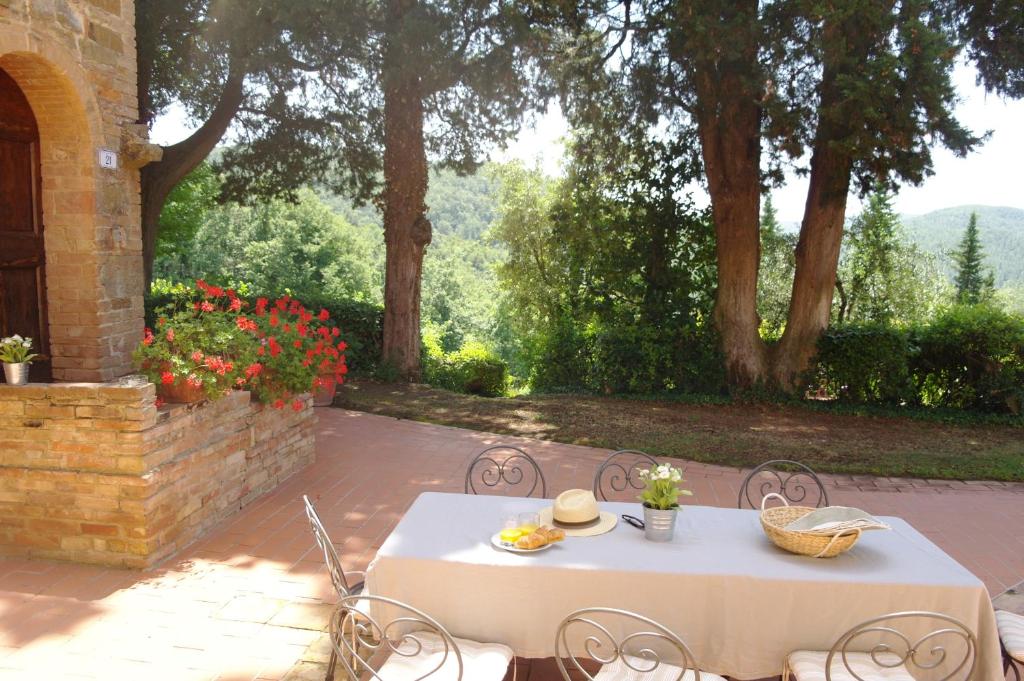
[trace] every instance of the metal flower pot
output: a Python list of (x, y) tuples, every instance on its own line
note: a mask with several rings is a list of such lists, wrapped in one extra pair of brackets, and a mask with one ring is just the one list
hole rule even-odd
[(10, 363), (4, 362), (3, 365), (6, 382), (11, 385), (25, 385), (28, 381), (29, 368), (30, 363), (26, 362), (16, 363)]
[(664, 542), (670, 541), (673, 536), (677, 513), (678, 508), (663, 510), (650, 508), (645, 505), (643, 508), (645, 527), (645, 538), (651, 541)]

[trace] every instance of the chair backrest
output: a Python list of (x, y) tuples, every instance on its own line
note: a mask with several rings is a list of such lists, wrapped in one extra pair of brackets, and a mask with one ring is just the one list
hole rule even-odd
[(643, 452), (635, 450), (619, 450), (609, 455), (596, 471), (593, 484), (593, 492), (599, 500), (609, 501), (609, 496), (616, 497), (623, 497), (631, 494), (629, 501), (636, 500), (637, 494), (647, 486), (639, 477), (638, 470), (648, 470), (659, 463), (655, 458)]
[(399, 656), (404, 661), (416, 666), (415, 677), (410, 673), (402, 677), (421, 679), (429, 677), (447, 667), (442, 675), (447, 679), (451, 679), (452, 665), (457, 671), (456, 680), (462, 680), (464, 669), (462, 655), (453, 637), (442, 625), (425, 613), (403, 602), (384, 597), (365, 594), (343, 597), (333, 612), (329, 624), (329, 637), (337, 658), (352, 679), (374, 679), (390, 681), (377, 672), (387, 656)]
[[(828, 654), (825, 672), (826, 681), (832, 681), (833, 661), (841, 662), (845, 670), (842, 677), (849, 673), (856, 681), (865, 681), (854, 669), (848, 657), (848, 653), (868, 653), (875, 664), (886, 669), (904, 665), (913, 677), (921, 678), (914, 668), (922, 672), (934, 670), (934, 674), (942, 674), (933, 681), (951, 681), (956, 678), (965, 681), (972, 679), (977, 653), (977, 640), (975, 634), (959, 620), (945, 614), (922, 611), (911, 611), (886, 614), (866, 621), (851, 629), (838, 639)], [(914, 637), (905, 634), (906, 627), (916, 625)], [(905, 631), (896, 628), (899, 624)]]
[(825, 487), (815, 472), (805, 464), (789, 460), (773, 460), (761, 464), (752, 470), (745, 478), (740, 488), (738, 500), (738, 508), (760, 508), (763, 497), (772, 492), (779, 494), (793, 505), (820, 507), (828, 507), (829, 501)]
[[(582, 678), (592, 681), (597, 677), (581, 661), (578, 652), (583, 652), (582, 660), (592, 660), (602, 665), (618, 665), (623, 674), (648, 674), (662, 667), (662, 672), (657, 678), (667, 681), (682, 681), (688, 669), (693, 671), (692, 681), (700, 681), (700, 672), (688, 647), (678, 636), (662, 625), (646, 617), (632, 612), (612, 608), (594, 607), (574, 611), (563, 620), (557, 629), (555, 659), (563, 678), (567, 681)], [(662, 664), (672, 665), (679, 669), (676, 676), (665, 674), (669, 669)], [(614, 631), (627, 632), (617, 636)]]
[(523, 450), (513, 446), (499, 445), (487, 448), (474, 457), (467, 469), (465, 480), (465, 494), (485, 494), (488, 490), (508, 494), (525, 488), (525, 492), (516, 496), (531, 497), (537, 490), (541, 499), (547, 496), (546, 482), (540, 468), (534, 459)]
[(317, 544), (323, 552), (324, 558), (331, 580), (339, 598), (349, 595), (351, 591), (337, 552), (326, 531), (312, 503), (307, 495), (303, 495), (305, 510), (310, 523), (313, 535)]

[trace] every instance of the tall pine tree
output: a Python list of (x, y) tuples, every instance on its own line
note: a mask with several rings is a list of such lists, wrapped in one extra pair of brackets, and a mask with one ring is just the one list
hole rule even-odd
[(971, 305), (980, 303), (991, 297), (994, 291), (994, 276), (991, 270), (984, 267), (984, 255), (980, 240), (976, 213), (972, 213), (965, 234), (958, 248), (952, 254), (957, 270), (955, 281), (958, 302)]

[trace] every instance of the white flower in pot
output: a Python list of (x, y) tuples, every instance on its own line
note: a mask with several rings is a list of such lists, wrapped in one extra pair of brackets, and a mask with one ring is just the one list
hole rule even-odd
[(3, 365), (6, 382), (12, 385), (22, 385), (28, 382), (28, 368), (31, 362), (39, 356), (31, 352), (33, 340), (16, 334), (0, 340), (0, 361)]

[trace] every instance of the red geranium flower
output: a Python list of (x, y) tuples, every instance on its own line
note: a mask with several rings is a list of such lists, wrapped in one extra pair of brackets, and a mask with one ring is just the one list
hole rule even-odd
[(194, 362), (199, 363), (203, 361), (204, 356), (202, 352), (197, 350), (192, 353), (192, 359)]
[(283, 408), (284, 404), (284, 400), (279, 398), (280, 399), (275, 400), (272, 405), (275, 409), (279, 409)]
[(256, 314), (259, 316), (263, 316), (267, 307), (269, 303), (268, 299), (264, 297), (257, 298), (256, 309)]
[(298, 400), (294, 400), (292, 404), (292, 406), (293, 410), (297, 412), (302, 410), (303, 406), (304, 406), (302, 401)]
[(200, 309), (204, 312), (212, 312), (216, 309), (213, 304), (207, 301), (203, 301), (200, 305)]
[(173, 374), (168, 371), (164, 371), (161, 375), (161, 380), (162, 384), (169, 385), (175, 383), (175, 378)]
[(173, 329), (168, 329), (166, 333), (166, 338), (168, 342), (173, 342), (175, 337), (175, 334)]
[(229, 310), (233, 312), (237, 312), (241, 310), (242, 304), (241, 300), (238, 298), (233, 298), (229, 306)]
[(320, 321), (326, 321), (329, 319), (330, 315), (329, 311), (325, 308), (320, 310), (319, 317)]
[(149, 327), (145, 327), (144, 334), (143, 345), (150, 346), (154, 341), (154, 336), (152, 331)]

